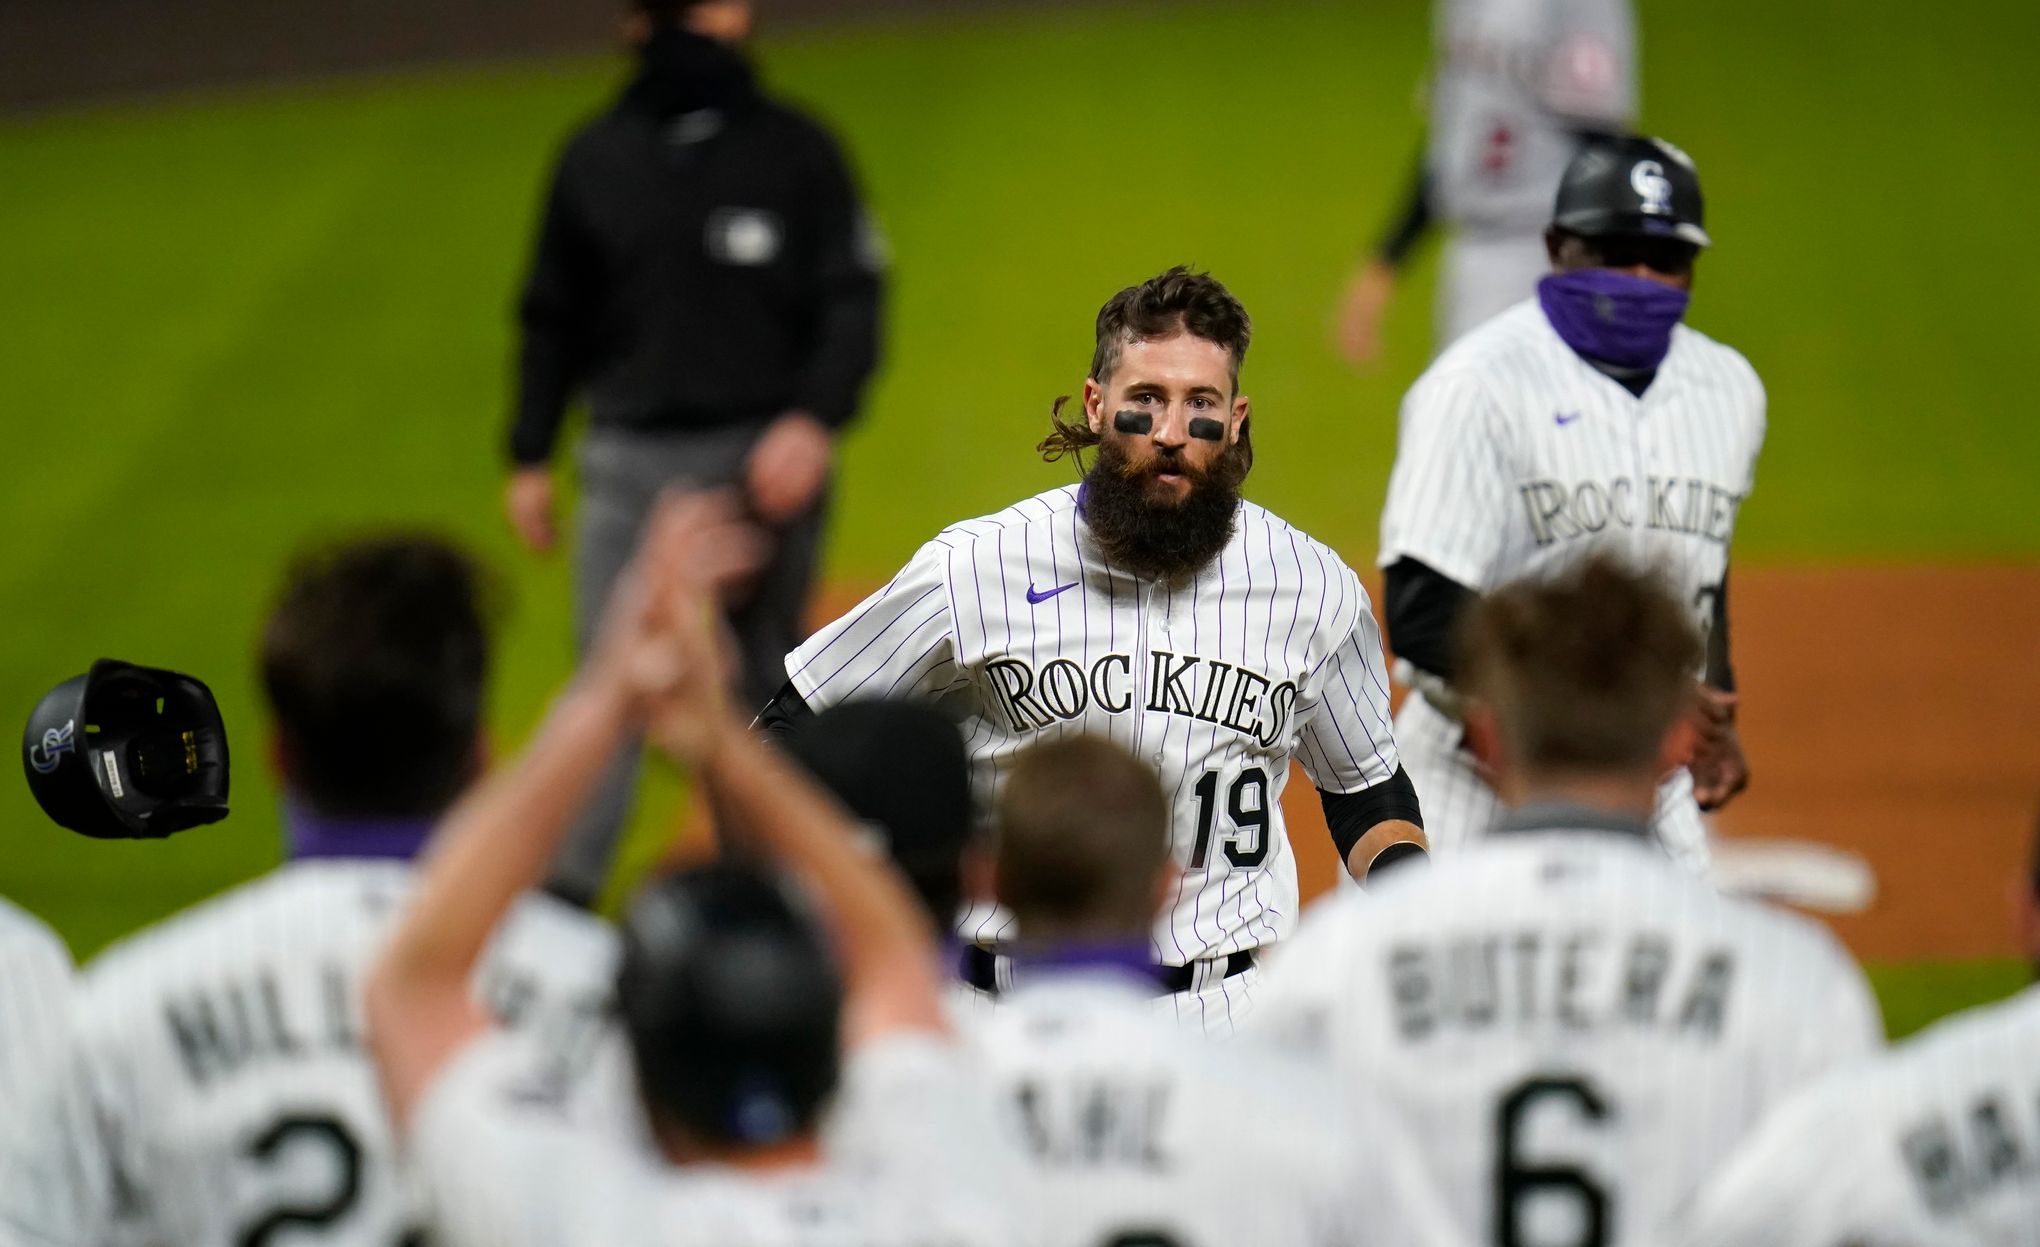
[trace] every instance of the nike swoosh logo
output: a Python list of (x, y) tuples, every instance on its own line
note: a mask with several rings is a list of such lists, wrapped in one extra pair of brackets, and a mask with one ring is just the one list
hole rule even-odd
[(1073, 588), (1077, 587), (1079, 582), (1073, 582), (1048, 591), (1042, 592), (1037, 591), (1031, 582), (1026, 594), (1027, 601), (1032, 605), (1037, 605)]
[(1560, 413), (1555, 416), (1555, 423), (1562, 427), (1581, 419), (1581, 412), (1575, 412), (1571, 413)]

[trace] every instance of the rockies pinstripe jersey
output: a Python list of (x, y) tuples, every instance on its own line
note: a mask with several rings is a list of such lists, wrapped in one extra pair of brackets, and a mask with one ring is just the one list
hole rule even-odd
[[(1380, 564), (1411, 557), (1475, 591), (1486, 592), (1518, 578), (1553, 573), (1594, 553), (1611, 553), (1658, 572), (1691, 607), (1702, 630), (1711, 626), (1737, 515), (1750, 492), (1765, 429), (1765, 391), (1742, 355), (1682, 324), (1656, 377), (1640, 399), (1590, 365), (1565, 344), (1532, 298), (1453, 344), (1415, 383), (1402, 405), (1398, 448), (1381, 525)], [(1493, 796), (1469, 768), (1453, 758), (1461, 734), (1419, 692), (1406, 700), (1397, 728), (1435, 845), (1448, 849), (1483, 829), (1495, 809)], [(1661, 803), (1660, 827), (1683, 820), (1687, 840), (1703, 834), (1684, 771), (1670, 781)], [(1674, 848), (1705, 853), (1674, 836)]]
[(1625, 130), (1638, 111), (1636, 36), (1629, 0), (1440, 0), (1435, 11), (1437, 45), (1427, 164), (1442, 216), (1474, 233), (1535, 235), (1548, 222), (1563, 169), (1577, 150), (1580, 129)]
[(1799, 917), (1728, 897), (1670, 863), (1640, 827), (1568, 810), (1509, 831), (1421, 872), (1392, 876), (1367, 893), (1331, 896), (1272, 961), (1256, 1021), (1326, 1062), (1341, 1088), (1380, 1088), (1397, 1107), (1467, 1242), (1656, 1244), (1674, 1213), (1766, 1111), (1819, 1073), (1873, 1050), (1882, 1038), (1880, 1018), (1861, 973), (1825, 930)]
[(1696, 1247), (1962, 1247), (2029, 1247), (2040, 1242), (2040, 1004), (2040, 988), (2031, 988), (2009, 1001), (1956, 1016), (1900, 1046), (1884, 1059), (1835, 1074), (1792, 1100), (1747, 1141), (1708, 1187), (1678, 1242)]
[(1311, 1070), (1248, 1037), (1219, 1041), (1186, 1030), (1155, 1014), (1152, 987), (1112, 972), (1080, 971), (1022, 980), (997, 1011), (972, 1026), (973, 1048), (1005, 1103), (1007, 1125), (1030, 1162), (1026, 1227), (1032, 1243), (1079, 1245), (1127, 1243), (1353, 1247), (1447, 1243), (1444, 1212), (1431, 1197), (1406, 1140), (1385, 1111), (1354, 1115), (1327, 1100)]
[(843, 1101), (872, 1116), (832, 1139), (825, 1160), (813, 1166), (762, 1172), (719, 1163), (680, 1167), (608, 1133), (567, 1123), (534, 1100), (526, 1081), (531, 1062), (521, 1046), (497, 1034), (470, 1044), (443, 1069), (418, 1108), (407, 1150), (435, 1209), (432, 1242), (448, 1247), (816, 1247), (1009, 1247), (1017, 1218), (1008, 1203), (1014, 1171), (1001, 1140), (991, 1096), (962, 1052), (919, 1033), (881, 1040), (845, 1057)]
[[(292, 864), (136, 936), (94, 961), (84, 980), (81, 1035), (112, 1132), (116, 1166), (136, 1205), (117, 1227), (120, 1241), (249, 1247), (286, 1240), (389, 1246), (418, 1229), (419, 1211), (398, 1169), (375, 1075), (363, 1047), (357, 987), (411, 889), (412, 867), (391, 861), (321, 860)], [(614, 955), (612, 934), (592, 917), (542, 897), (519, 908), (492, 948), (477, 987), (495, 1012), (566, 1048), (591, 1038), (608, 1000)]]
[[(940, 700), (964, 718), (977, 795), (988, 809), (1008, 760), (1036, 741), (1078, 731), (1107, 736), (1156, 767), (1172, 803), (1174, 852), (1184, 872), (1177, 897), (1154, 931), (1156, 955), (1172, 966), (1274, 943), (1289, 930), (1298, 905), (1296, 870), (1278, 803), (1293, 755), (1319, 788), (1344, 794), (1386, 781), (1398, 768), (1378, 629), (1359, 579), (1332, 551), (1257, 505), (1242, 502), (1233, 538), (1213, 562), (1182, 584), (1142, 580), (1107, 563), (1082, 520), (1075, 485), (1047, 491), (995, 514), (954, 525), (925, 545), (891, 583), (789, 655), (786, 669), (797, 690), (816, 710), (857, 697), (906, 696)], [(1012, 935), (1006, 914), (977, 906), (961, 922), (964, 937), (983, 942)]]
[(96, 1242), (102, 1228), (107, 1193), (95, 1152), (83, 1084), (75, 1064), (72, 965), (66, 948), (42, 922), (0, 899), (0, 1247)]

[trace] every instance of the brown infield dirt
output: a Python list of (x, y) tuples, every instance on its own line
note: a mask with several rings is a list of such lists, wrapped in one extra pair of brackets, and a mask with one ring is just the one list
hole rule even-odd
[[(2028, 870), (2040, 805), (2040, 737), (2032, 722), (2040, 700), (2040, 568), (1986, 565), (1963, 567), (1737, 568), (1732, 601), (1736, 667), (1743, 698), (1740, 720), (1754, 782), (1715, 822), (1721, 835), (1809, 841), (1849, 850), (1865, 859), (1877, 873), (1877, 898), (1864, 913), (1829, 917), (1834, 928), (1860, 959), (1884, 961), (2004, 956), (2013, 953), (2010, 900), (2015, 881)], [(1307, 898), (1329, 888), (1338, 865), (1310, 784), (1296, 773), (1283, 801)], [(830, 585), (816, 602), (816, 621), (832, 619), (860, 599), (870, 586)]]

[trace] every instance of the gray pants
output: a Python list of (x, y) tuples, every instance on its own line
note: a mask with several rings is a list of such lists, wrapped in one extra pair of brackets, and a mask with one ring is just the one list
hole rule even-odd
[[(585, 438), (580, 455), (581, 497), (574, 551), (575, 627), (578, 653), (586, 654), (614, 583), (631, 558), (652, 505), (665, 487), (704, 489), (741, 483), (745, 458), (764, 430), (763, 425), (739, 425), (703, 431), (664, 433), (596, 427)], [(785, 684), (784, 657), (804, 638), (803, 617), (815, 569), (828, 502), (827, 488), (815, 507), (778, 532), (778, 549), (751, 596), (728, 616), (740, 650), (739, 694), (748, 706), (760, 709)], [(551, 890), (578, 903), (592, 903), (606, 881), (619, 835), (629, 814), (639, 774), (641, 741), (633, 740), (615, 758), (554, 863)]]

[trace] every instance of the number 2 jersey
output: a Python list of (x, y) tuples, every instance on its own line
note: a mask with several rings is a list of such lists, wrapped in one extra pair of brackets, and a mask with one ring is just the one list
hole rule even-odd
[[(787, 656), (791, 684), (815, 710), (858, 698), (915, 697), (952, 706), (963, 720), (980, 808), (988, 810), (1007, 764), (1030, 744), (1077, 731), (1107, 736), (1156, 768), (1171, 802), (1173, 846), (1183, 880), (1153, 933), (1157, 957), (1177, 966), (1274, 943), (1288, 934), (1298, 909), (1297, 874), (1279, 802), (1293, 756), (1318, 788), (1335, 793), (1357, 792), (1392, 778), (1398, 768), (1379, 631), (1359, 579), (1332, 551), (1256, 504), (1242, 502), (1231, 539), (1216, 559), (1182, 584), (1145, 580), (1109, 564), (1083, 522), (1076, 485), (1043, 492), (993, 515), (953, 525), (922, 547), (892, 582)], [(1009, 917), (988, 905), (966, 914), (960, 934), (981, 943), (1011, 937)]]
[(1345, 1092), (1380, 1090), (1397, 1107), (1464, 1238), (1487, 1243), (1655, 1244), (1672, 1216), (1768, 1108), (1814, 1076), (1881, 1043), (1881, 1024), (1862, 974), (1827, 932), (1800, 917), (1724, 896), (1672, 863), (1641, 826), (1581, 811), (1554, 812), (1513, 817), (1478, 848), (1320, 905), (1272, 964), (1257, 1021), (1321, 1061)]
[[(189, 910), (110, 949), (89, 967), (83, 981), (80, 1036), (108, 1133), (114, 1204), (113, 1242), (208, 1247), (318, 1242), (393, 1247), (420, 1230), (422, 1211), (400, 1172), (376, 1077), (363, 1043), (358, 987), (413, 887), (410, 864), (383, 860), (320, 860), (295, 863)], [(594, 917), (539, 895), (521, 901), (489, 950), (476, 987), (492, 1012), (561, 1060), (595, 1041), (613, 991), (614, 934)]]

